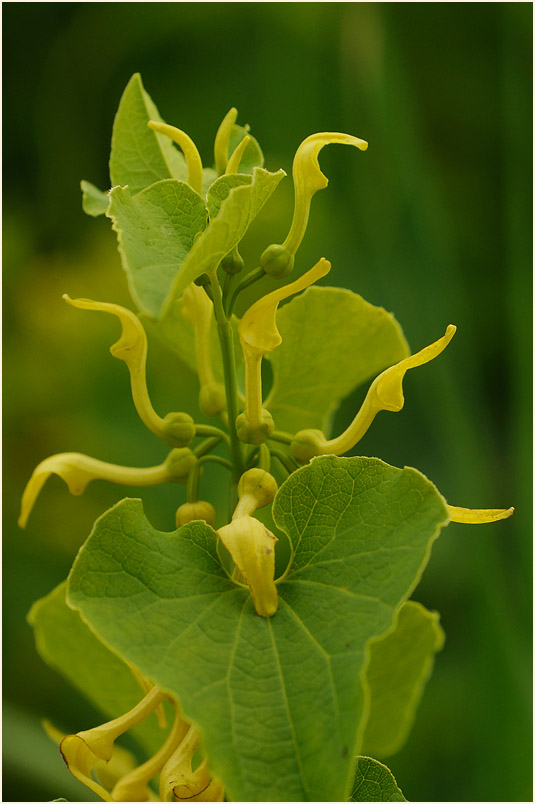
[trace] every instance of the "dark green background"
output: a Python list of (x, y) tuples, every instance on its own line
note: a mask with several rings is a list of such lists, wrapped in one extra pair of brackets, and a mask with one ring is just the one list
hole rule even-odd
[[(94, 518), (124, 494), (97, 481), (81, 498), (71, 498), (59, 478), (49, 480), (23, 533), (15, 525), (23, 487), (36, 463), (56, 451), (82, 451), (113, 462), (142, 466), (161, 462), (163, 447), (138, 423), (129, 395), (126, 369), (107, 354), (118, 330), (114, 320), (66, 307), (61, 293), (130, 304), (109, 221), (83, 216), (78, 182), (83, 177), (106, 189), (111, 126), (120, 95), (131, 74), (139, 70), (164, 119), (190, 132), (209, 165), (214, 134), (223, 115), (234, 104), (263, 145), (268, 169), (290, 168), (295, 149), (308, 134), (324, 130), (349, 132), (370, 141), (368, 152), (331, 146), (320, 157), (331, 185), (314, 198), (311, 225), (296, 260), (300, 273), (325, 255), (334, 265), (328, 282), (349, 287), (396, 314), (414, 351), (438, 338), (450, 321), (459, 327), (453, 343), (439, 360), (406, 376), (406, 407), (400, 414), (380, 414), (358, 451), (422, 469), (452, 504), (470, 507), (517, 506), (514, 519), (491, 526), (452, 526), (441, 536), (415, 598), (441, 613), (447, 638), (407, 746), (388, 762), (408, 800), (436, 801), (531, 801), (531, 206), (531, 3), (4, 3), (4, 515), (4, 690), (5, 800), (86, 799), (85, 789), (74, 783), (39, 728), (44, 715), (71, 732), (97, 723), (90, 708), (37, 658), (25, 616), (32, 602), (63, 579)], [(194, 379), (153, 344), (148, 376), (156, 408), (163, 413), (195, 395)], [(293, 192), (288, 178), (266, 207), (243, 252), (253, 262), (269, 242), (280, 242), (288, 230)], [(182, 487), (142, 493), (153, 524), (169, 530)], [(342, 404), (336, 428), (355, 413), (359, 394)]]

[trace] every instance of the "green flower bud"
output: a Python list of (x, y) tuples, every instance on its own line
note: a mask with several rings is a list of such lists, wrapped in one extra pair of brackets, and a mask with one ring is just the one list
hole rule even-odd
[(202, 412), (208, 416), (215, 416), (226, 409), (226, 396), (223, 384), (211, 382), (206, 384), (201, 387), (199, 398), (199, 405)]
[(294, 263), (294, 257), (284, 246), (276, 244), (272, 244), (264, 250), (260, 258), (260, 262), (261, 266), (268, 275), (277, 278), (285, 278), (291, 273)]
[(229, 274), (239, 274), (243, 269), (244, 265), (244, 261), (236, 248), (235, 248), (225, 256), (221, 262), (221, 266), (224, 271)]
[(202, 287), (210, 284), (210, 278), (207, 273), (202, 273), (201, 275), (194, 279), (194, 282), (197, 286)]
[(176, 512), (176, 525), (179, 527), (195, 520), (204, 520), (208, 525), (213, 525), (215, 520), (215, 509), (209, 502), (205, 501), (191, 502), (185, 503), (178, 508)]
[(238, 484), (238, 495), (240, 499), (246, 496), (253, 497), (256, 503), (256, 508), (264, 507), (272, 502), (278, 489), (277, 483), (274, 477), (268, 472), (259, 468), (253, 468), (243, 473)]
[(274, 424), (272, 416), (266, 409), (262, 408), (261, 421), (259, 425), (254, 427), (250, 425), (245, 416), (245, 413), (241, 413), (236, 420), (236, 429), (239, 439), (245, 443), (256, 445), (262, 444), (270, 437), (274, 430)]
[(189, 445), (195, 436), (195, 425), (191, 416), (185, 413), (171, 412), (164, 417), (164, 432), (163, 436), (166, 442), (174, 447), (185, 447)]
[(325, 443), (325, 436), (320, 430), (310, 429), (300, 431), (296, 434), (291, 444), (291, 454), (299, 461), (303, 463), (308, 462), (311, 458), (322, 454)]
[(170, 480), (185, 484), (189, 474), (197, 462), (197, 456), (188, 448), (178, 448), (171, 451), (165, 463), (168, 474)]

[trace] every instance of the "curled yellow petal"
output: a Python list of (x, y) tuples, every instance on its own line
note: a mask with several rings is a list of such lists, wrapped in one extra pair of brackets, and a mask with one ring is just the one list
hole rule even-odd
[[(328, 184), (328, 180), (319, 167), (318, 154), (326, 144), (337, 143), (355, 146), (361, 150), (366, 150), (368, 146), (367, 142), (355, 136), (336, 132), (324, 132), (314, 134), (306, 138), (298, 148), (294, 158), (292, 171), (295, 195), (294, 212), (291, 228), (282, 246), (290, 256), (295, 254), (303, 238), (308, 222), (312, 197), (319, 190), (325, 188)], [(266, 253), (265, 261), (270, 258)], [(269, 269), (266, 265), (266, 269), (269, 274)]]
[(450, 342), (456, 330), (455, 325), (449, 325), (444, 336), (437, 341), (382, 372), (373, 382), (357, 415), (343, 434), (331, 440), (327, 440), (321, 431), (307, 430), (297, 433), (291, 446), (292, 455), (301, 461), (307, 461), (315, 455), (329, 454), (342, 455), (355, 446), (367, 431), (378, 412), (384, 410), (398, 412), (403, 408), (404, 402), (402, 383), (405, 373), (410, 369), (425, 364), (439, 355)]
[(224, 175), (228, 162), (228, 152), (230, 136), (238, 114), (237, 109), (233, 106), (226, 115), (220, 125), (216, 135), (214, 146), (215, 167), (218, 176)]
[(149, 783), (162, 769), (186, 735), (190, 726), (182, 717), (177, 707), (175, 718), (170, 733), (161, 747), (151, 758), (120, 779), (112, 789), (112, 801), (147, 801), (150, 797)]
[(256, 611), (260, 616), (267, 617), (275, 614), (278, 607), (278, 599), (277, 590), (274, 582), (275, 562), (275, 545), (277, 538), (260, 521), (250, 516), (246, 515), (234, 520), (217, 531), (222, 542), (229, 552), (236, 566), (245, 578), (252, 595)]
[(481, 524), (494, 522), (508, 518), (513, 515), (515, 508), (511, 507), (507, 509), (470, 509), (448, 505), (451, 521), (460, 523), (473, 524)]
[(125, 714), (109, 722), (95, 728), (64, 737), (60, 744), (61, 753), (71, 773), (94, 792), (106, 801), (111, 801), (115, 800), (112, 795), (93, 779), (92, 772), (99, 761), (110, 762), (114, 749), (114, 742), (116, 738), (143, 720), (163, 701), (166, 696), (158, 687), (154, 687), (135, 707)]
[(160, 799), (165, 802), (174, 800), (173, 789), (185, 775), (192, 775), (191, 765), (193, 757), (200, 744), (200, 734), (197, 728), (192, 724), (183, 738), (172, 754), (168, 759), (161, 771), (159, 785)]
[(229, 159), (225, 172), (226, 174), (237, 173), (242, 158), (245, 150), (251, 140), (250, 136), (246, 134), (236, 147)]
[(125, 362), (129, 370), (131, 382), (132, 397), (138, 414), (145, 425), (158, 436), (165, 437), (166, 433), (165, 421), (154, 411), (148, 392), (146, 381), (147, 338), (142, 324), (134, 313), (126, 308), (112, 303), (98, 302), (86, 299), (72, 299), (66, 293), (62, 297), (72, 306), (82, 309), (101, 311), (114, 315), (119, 318), (122, 328), (121, 338), (111, 346), (110, 351), (113, 356)]
[(183, 131), (175, 127), (159, 121), (149, 121), (147, 126), (158, 133), (167, 136), (181, 148), (185, 158), (188, 171), (188, 183), (198, 194), (202, 196), (203, 172), (202, 161), (199, 152), (192, 139)]
[(238, 326), (238, 330), (245, 363), (245, 417), (247, 425), (253, 428), (262, 426), (262, 415), (261, 359), (263, 355), (274, 350), (282, 340), (276, 324), (276, 314), (279, 302), (304, 289), (328, 273), (331, 267), (331, 263), (322, 257), (316, 265), (295, 281), (277, 289), (255, 302), (244, 314)]
[(37, 498), (44, 484), (51, 474), (55, 474), (62, 478), (67, 485), (71, 494), (76, 495), (82, 494), (89, 482), (95, 479), (101, 479), (122, 485), (150, 486), (172, 481), (182, 482), (180, 472), (190, 467), (189, 456), (191, 450), (177, 450), (172, 450), (164, 463), (155, 467), (141, 468), (125, 467), (101, 461), (79, 453), (62, 453), (48, 457), (36, 467), (23, 493), (18, 523), (20, 527), (24, 528)]

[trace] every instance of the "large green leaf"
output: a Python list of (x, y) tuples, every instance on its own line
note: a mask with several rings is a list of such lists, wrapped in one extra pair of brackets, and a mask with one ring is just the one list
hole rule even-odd
[[(100, 641), (82, 620), (78, 612), (69, 607), (65, 601), (66, 581), (32, 606), (27, 619), (33, 628), (38, 651), (45, 662), (60, 673), (78, 690), (109, 718), (114, 718), (126, 712), (139, 702), (144, 694), (127, 665)], [(131, 732), (150, 755), (157, 750), (165, 738), (165, 733), (158, 726), (156, 716), (152, 715)], [(80, 723), (80, 730), (97, 725)]]
[(408, 735), (427, 680), (432, 672), (435, 653), (443, 647), (444, 633), (439, 623), (439, 614), (427, 610), (419, 603), (409, 601), (400, 609), (395, 629), (379, 641), (372, 644), (370, 650), (370, 663), (366, 675), (371, 695), (370, 713), (366, 727), (362, 749), (364, 753), (383, 758), (392, 755), (402, 747)]
[(143, 86), (140, 75), (137, 73), (132, 76), (122, 96), (113, 126), (110, 166), (111, 187), (128, 185), (132, 195), (162, 179), (172, 178), (187, 181), (187, 169), (184, 157), (168, 137), (154, 132), (147, 125), (149, 120), (162, 121), (157, 108)]
[(350, 801), (383, 802), (391, 802), (406, 801), (392, 773), (386, 766), (374, 759), (362, 755), (357, 760), (353, 788)]
[(359, 752), (366, 707), (366, 687), (361, 678), (368, 659), (368, 643), (390, 629), (398, 608), (412, 591), (428, 559), (432, 542), (449, 519), (445, 503), (432, 484), (414, 469), (396, 469), (374, 458), (338, 458), (326, 455), (294, 473), (280, 489), (273, 505), (274, 522), (289, 535), (295, 552), (293, 563), (279, 589), (279, 606), (276, 615), (268, 619), (257, 617), (248, 589), (236, 585), (222, 568), (217, 552), (217, 534), (205, 523), (193, 522), (172, 533), (159, 533), (146, 521), (140, 500), (124, 500), (100, 518), (73, 566), (69, 586), (69, 599), (104, 642), (178, 698), (186, 716), (199, 725), (212, 770), (223, 782), (230, 800), (274, 801), (281, 800), (342, 800), (349, 792), (355, 754)]
[(161, 313), (165, 314), (171, 305), (180, 295), (186, 286), (203, 273), (216, 268), (221, 260), (240, 242), (254, 218), (268, 199), (282, 178), (286, 175), (282, 169), (273, 174), (260, 168), (254, 168), (251, 182), (244, 185), (233, 187), (221, 204), (219, 212), (202, 234), (198, 237), (176, 276)]
[(206, 226), (207, 212), (202, 198), (186, 183), (173, 179), (166, 179), (155, 183), (135, 195), (126, 187), (116, 187), (110, 191), (110, 205), (106, 214), (113, 220), (113, 228), (117, 232), (119, 249), (133, 299), (141, 311), (156, 318), (178, 271), (192, 248), (195, 238)]
[(306, 428), (324, 429), (330, 415), (340, 401), (359, 385), (408, 355), (409, 350), (400, 327), (393, 317), (382, 308), (373, 306), (351, 291), (337, 288), (311, 287), (279, 310), (277, 314), (277, 324), (283, 342), (269, 357), (273, 370), (273, 386), (265, 405), (272, 413), (277, 429), (293, 433)]

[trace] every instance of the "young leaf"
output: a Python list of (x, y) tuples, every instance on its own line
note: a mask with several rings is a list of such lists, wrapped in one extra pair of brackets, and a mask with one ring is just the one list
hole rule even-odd
[(140, 75), (137, 73), (132, 76), (122, 96), (113, 126), (110, 166), (111, 187), (128, 185), (132, 196), (160, 179), (172, 178), (187, 181), (187, 170), (185, 160), (181, 152), (176, 148), (168, 137), (154, 132), (147, 125), (150, 120), (163, 122), (155, 105), (143, 86)]
[(307, 428), (324, 429), (329, 417), (340, 401), (359, 385), (409, 354), (409, 350), (400, 327), (393, 317), (382, 308), (373, 306), (352, 291), (336, 288), (312, 287), (280, 309), (277, 314), (277, 326), (282, 337), (282, 344), (268, 357), (273, 367), (273, 387), (264, 405), (272, 413), (277, 429), (293, 432)]
[(203, 522), (191, 522), (173, 533), (159, 533), (146, 521), (140, 500), (124, 500), (100, 518), (75, 563), (69, 581), (69, 600), (105, 643), (178, 698), (186, 717), (199, 725), (211, 770), (223, 782), (228, 799), (257, 801), (296, 800), (343, 800), (349, 791), (353, 761), (361, 742), (366, 693), (361, 681), (370, 641), (390, 629), (397, 610), (413, 589), (427, 561), (432, 543), (449, 518), (445, 503), (432, 484), (414, 469), (398, 470), (374, 458), (339, 458), (326, 456), (295, 472), (281, 487), (272, 508), (276, 525), (287, 533), (294, 550), (294, 561), (284, 581), (278, 585), (279, 607), (273, 618), (257, 617), (248, 590), (232, 582), (218, 560), (216, 533)]
[(386, 758), (397, 752), (405, 743), (426, 683), (432, 671), (435, 653), (443, 647), (444, 633), (439, 623), (439, 614), (427, 610), (419, 603), (408, 601), (399, 611), (395, 629), (370, 647), (370, 661), (366, 676), (371, 696), (370, 711), (366, 727), (362, 749), (364, 753)]
[(122, 263), (127, 276), (132, 296), (139, 309), (154, 318), (158, 316), (163, 301), (166, 297), (176, 274), (193, 245), (195, 238), (206, 226), (207, 212), (202, 198), (185, 183), (171, 178), (154, 183), (134, 196), (127, 187), (116, 187), (110, 191), (110, 204), (107, 214), (113, 221), (113, 227), (117, 234)]
[(228, 174), (220, 177), (212, 184), (208, 192), (206, 202), (210, 219), (214, 219), (219, 212), (222, 203), (228, 196), (231, 190), (237, 187), (252, 184), (252, 176), (237, 174)]
[[(38, 652), (46, 663), (63, 675), (67, 680), (109, 718), (120, 716), (139, 702), (144, 693), (128, 666), (115, 654), (108, 650), (82, 620), (78, 612), (66, 605), (65, 596), (67, 583), (63, 582), (45, 597), (35, 603), (28, 614), (28, 620), (33, 628)], [(164, 732), (159, 728), (156, 717), (152, 716), (134, 728), (131, 732), (150, 755), (159, 748), (164, 739)]]
[(386, 766), (374, 759), (361, 755), (357, 760), (354, 783), (350, 801), (381, 802), (397, 802), (406, 800), (398, 786), (392, 773)]
[(83, 211), (87, 214), (95, 217), (104, 214), (108, 208), (109, 200), (109, 195), (99, 189), (94, 185), (86, 180), (81, 180), (81, 187), (83, 195), (82, 202)]
[(274, 190), (281, 179), (287, 174), (282, 170), (272, 173), (259, 168), (254, 168), (251, 183), (232, 188), (221, 205), (219, 212), (202, 234), (200, 234), (176, 275), (160, 314), (165, 315), (173, 301), (178, 298), (186, 286), (203, 273), (208, 272), (216, 268), (225, 255), (243, 238), (250, 224)]

